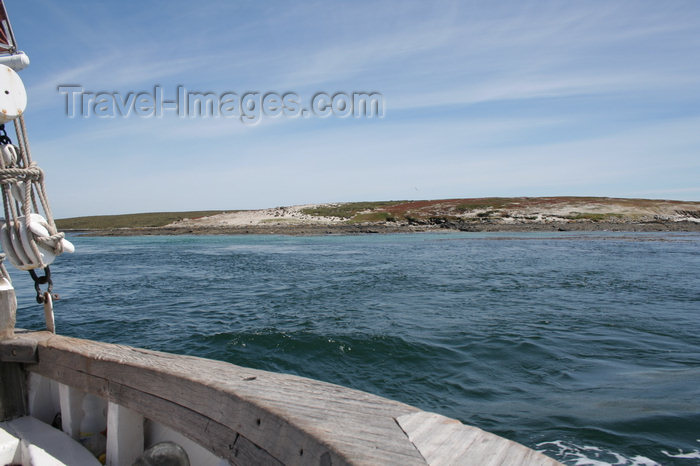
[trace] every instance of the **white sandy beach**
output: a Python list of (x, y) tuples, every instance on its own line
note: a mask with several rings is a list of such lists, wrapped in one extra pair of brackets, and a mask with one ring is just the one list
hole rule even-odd
[(320, 204), (307, 204), (285, 207), (279, 207), (257, 210), (233, 211), (206, 217), (191, 219), (185, 219), (172, 223), (167, 227), (225, 227), (271, 225), (285, 225), (330, 224), (342, 222), (344, 219), (333, 217), (314, 216), (303, 213), (303, 209), (318, 207)]

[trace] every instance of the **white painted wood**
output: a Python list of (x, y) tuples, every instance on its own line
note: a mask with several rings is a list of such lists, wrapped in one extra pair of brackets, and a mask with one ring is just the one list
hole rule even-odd
[(167, 441), (171, 441), (182, 447), (186, 452), (189, 458), (191, 465), (204, 466), (229, 466), (229, 462), (215, 455), (200, 445), (184, 436), (178, 432), (159, 423), (148, 420), (145, 425), (145, 437), (146, 441), (145, 448), (149, 448), (158, 443)]
[(95, 456), (99, 458), (106, 458), (106, 446), (107, 440), (106, 436), (107, 422), (107, 401), (99, 396), (89, 393), (87, 393), (83, 399), (82, 404), (83, 415), (80, 424), (79, 442)]
[(14, 464), (18, 464), (21, 460), (20, 440), (16, 437), (0, 427), (0, 464), (5, 465)]
[(22, 461), (23, 464), (34, 466), (34, 465), (49, 466), (69, 466), (65, 463), (57, 459), (41, 448), (24, 441), (22, 441), (20, 445)]
[(144, 417), (140, 414), (136, 412), (112, 402), (108, 402), (107, 427), (107, 440), (106, 463), (109, 466), (131, 466), (138, 457), (144, 450)]
[(55, 417), (60, 411), (60, 399), (58, 389), (58, 383), (48, 378), (43, 377), (38, 374), (33, 373), (29, 373), (28, 380), (28, 396), (29, 414), (34, 417), (48, 424), (52, 423)]
[(11, 338), (14, 334), (14, 329), (16, 321), (16, 314), (17, 304), (14, 289), (10, 281), (6, 278), (0, 275), (0, 340)]
[(79, 439), (80, 425), (83, 415), (82, 404), (85, 393), (79, 390), (64, 384), (59, 383), (58, 385), (61, 417), (62, 421), (62, 430), (67, 434), (74, 439)]
[(38, 465), (64, 465), (99, 466), (99, 461), (79, 443), (72, 439), (64, 433), (32, 417), (27, 416), (8, 422), (0, 423), (0, 428), (4, 429), (21, 440), (21, 449), (22, 455), (21, 464)]
[(467, 426), (456, 420), (433, 413), (421, 411), (397, 417), (396, 421), (429, 465), (436, 466), (458, 465), (460, 466), (519, 465), (556, 466), (561, 464), (556, 461), (517, 443), (495, 435), (472, 426)]

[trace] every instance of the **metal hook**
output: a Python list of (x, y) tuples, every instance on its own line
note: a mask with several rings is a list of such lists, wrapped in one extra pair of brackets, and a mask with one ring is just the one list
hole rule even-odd
[(48, 284), (47, 293), (51, 294), (53, 288), (53, 284), (51, 278), (51, 274), (49, 266), (43, 268), (45, 276), (39, 277), (33, 269), (29, 270), (30, 275), (34, 282), (34, 286), (37, 293), (36, 299), (39, 304), (41, 304), (45, 302), (44, 292), (41, 289), (39, 285)]
[(0, 144), (4, 145), (7, 144), (11, 144), (12, 142), (6, 132), (4, 124), (0, 124)]

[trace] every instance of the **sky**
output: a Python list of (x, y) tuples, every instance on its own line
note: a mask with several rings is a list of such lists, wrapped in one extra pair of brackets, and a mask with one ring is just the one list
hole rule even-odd
[[(27, 53), (32, 64), (20, 73), (28, 94), (26, 119), (33, 157), (45, 171), (49, 199), (56, 217), (162, 211), (251, 209), (324, 202), (505, 196), (543, 196), (570, 195), (700, 200), (700, 3), (696, 1), (394, 1), (121, 1), (117, 2), (25, 0), (5, 0), (19, 48)], [(120, 99), (160, 87), (166, 99), (175, 98), (178, 86), (194, 92), (297, 94), (302, 108), (318, 93), (377, 92), (383, 97), (383, 117), (264, 116), (255, 124), (224, 116), (180, 116), (173, 110), (155, 116), (95, 114), (67, 116), (65, 85), (75, 85), (86, 92), (106, 92)]]

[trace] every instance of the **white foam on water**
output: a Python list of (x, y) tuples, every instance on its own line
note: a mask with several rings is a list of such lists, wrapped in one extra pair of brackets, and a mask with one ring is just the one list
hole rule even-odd
[[(672, 454), (665, 450), (662, 450), (662, 453), (669, 457), (673, 458), (686, 459), (700, 459), (700, 450), (693, 450), (689, 452), (684, 452), (679, 449), (677, 454)], [(700, 442), (700, 438), (696, 441)]]
[(660, 466), (660, 464), (646, 457), (639, 455), (632, 457), (626, 457), (619, 453), (593, 446), (582, 446), (560, 440), (556, 441), (537, 443), (538, 451), (553, 457), (566, 464), (578, 466)]
[[(686, 453), (679, 449), (678, 454), (672, 454), (665, 450), (662, 450), (662, 453), (669, 457), (673, 458), (686, 459), (700, 459), (700, 450), (693, 450)], [(700, 439), (696, 439), (696, 442), (700, 443)]]

